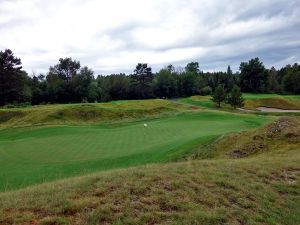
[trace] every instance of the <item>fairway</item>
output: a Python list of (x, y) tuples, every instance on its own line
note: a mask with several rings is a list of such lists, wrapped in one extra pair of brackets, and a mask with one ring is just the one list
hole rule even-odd
[(196, 113), (187, 113), (160, 119), (147, 120), (148, 128), (143, 126), (144, 122), (125, 123), (112, 126), (65, 126), (34, 128), (23, 128), (9, 129), (0, 131), (0, 190), (8, 190), (65, 177), (82, 174), (93, 171), (125, 167), (142, 164), (168, 161), (179, 155), (192, 150), (193, 146), (209, 140), (226, 133), (254, 128), (270, 120), (265, 117), (217, 112), (198, 112)]

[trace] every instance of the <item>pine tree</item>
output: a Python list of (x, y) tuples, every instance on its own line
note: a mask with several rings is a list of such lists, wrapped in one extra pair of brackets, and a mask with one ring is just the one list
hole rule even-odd
[(220, 83), (215, 90), (212, 96), (212, 99), (211, 100), (216, 103), (219, 108), (221, 107), (221, 102), (223, 102), (226, 98), (226, 93), (224, 88), (222, 84), (221, 86)]
[(24, 81), (25, 73), (21, 71), (22, 68), (20, 59), (15, 57), (13, 53), (10, 49), (6, 49), (4, 52), (0, 50), (0, 106), (10, 103), (19, 102), (22, 100), (24, 89)]
[(227, 103), (229, 103), (235, 110), (237, 107), (241, 107), (244, 106), (244, 98), (243, 100), (241, 89), (236, 85), (235, 85), (229, 94), (227, 98)]

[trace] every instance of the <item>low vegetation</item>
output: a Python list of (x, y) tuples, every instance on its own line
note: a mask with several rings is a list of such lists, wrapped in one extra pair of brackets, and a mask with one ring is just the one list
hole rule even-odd
[[(244, 104), (243, 108), (251, 110), (257, 110), (258, 107), (265, 107), (283, 109), (293, 110), (294, 109), (300, 109), (300, 96), (298, 95), (287, 95), (265, 94), (251, 94), (247, 93), (249, 94), (243, 94), (243, 96), (242, 96), (244, 100), (243, 102)], [(178, 102), (180, 102), (201, 107), (202, 108), (216, 109), (216, 107), (212, 101), (210, 96), (190, 96), (192, 97), (179, 99)], [(221, 103), (222, 108), (226, 110), (230, 109), (229, 105), (225, 103)]]
[[(151, 224), (272, 224), (294, 225), (300, 223), (299, 211), (300, 207), (300, 201), (299, 132), (300, 126), (299, 121), (292, 118), (283, 118), (261, 128), (245, 133), (233, 134), (218, 140), (217, 154), (213, 155), (210, 160), (193, 160), (189, 158), (186, 162), (151, 165), (99, 173), (82, 177), (64, 180), (58, 182), (39, 185), (14, 192), (0, 193), (0, 223), (4, 225), (9, 224)], [(253, 152), (245, 147), (249, 142), (264, 141), (269, 148)], [(232, 138), (241, 138), (241, 143), (231, 148)], [(240, 149), (245, 153), (236, 157), (234, 149)]]
[[(185, 98), (181, 98), (177, 100), (178, 102), (187, 104), (192, 105), (194, 105), (203, 108), (215, 109), (216, 107), (215, 103), (211, 100), (211, 96), (190, 96), (192, 97)], [(223, 106), (222, 108), (224, 108)]]
[(220, 137), (216, 140), (200, 146), (196, 149), (195, 149), (193, 154), (188, 156), (189, 157), (194, 159), (225, 158), (243, 158), (249, 156), (255, 156), (262, 153), (272, 152), (272, 154), (280, 152), (279, 153), (287, 152), (292, 149), (300, 150), (300, 120), (294, 117), (282, 117), (272, 123), (266, 125), (254, 130), (250, 130), (237, 133), (228, 134)]
[[(210, 96), (194, 96), (176, 100), (145, 100), (117, 101), (105, 103), (50, 105), (8, 109), (0, 109), (0, 224), (7, 225), (19, 224), (26, 225), (119, 224), (234, 224), (289, 225), (300, 224), (299, 212), (300, 208), (300, 151), (300, 119), (296, 116), (282, 117), (266, 114), (240, 113), (223, 102), (220, 109), (212, 102)], [(268, 102), (267, 107), (272, 107), (266, 99), (275, 99), (276, 108), (280, 108), (277, 99), (297, 105), (299, 101), (299, 96), (288, 96), (244, 94), (245, 104), (253, 102)]]
[(132, 100), (130, 101), (117, 101), (106, 103), (73, 104), (45, 105), (21, 108), (5, 109), (0, 109), (0, 128), (24, 127), (27, 126), (55, 125), (88, 124), (103, 123), (123, 121), (134, 121), (141, 118), (143, 120), (151, 118), (160, 117), (163, 115), (172, 115), (183, 111), (195, 109), (195, 108), (189, 106), (179, 105), (169, 101), (161, 100)]
[[(0, 131), (0, 175), (0, 190), (9, 190), (60, 178), (82, 174), (86, 174), (95, 171), (138, 165), (149, 163), (171, 161), (190, 151), (195, 146), (229, 132), (239, 131), (257, 127), (271, 120), (269, 117), (237, 114), (233, 117), (231, 113), (202, 111), (193, 111), (171, 116), (143, 121), (98, 125), (35, 127), (7, 129)], [(146, 122), (148, 125), (147, 129), (142, 125)]]
[(274, 98), (270, 97), (272, 98), (267, 98), (251, 99), (247, 99), (245, 102), (244, 108), (249, 109), (256, 109), (259, 107), (265, 107), (274, 108), (291, 110), (296, 109), (300, 109), (300, 100), (292, 99), (281, 97), (276, 97)]

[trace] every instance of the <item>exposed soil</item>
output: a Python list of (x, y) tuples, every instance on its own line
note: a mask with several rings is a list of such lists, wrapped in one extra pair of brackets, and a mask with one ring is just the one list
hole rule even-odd
[(264, 107), (258, 107), (257, 110), (264, 112), (299, 112), (300, 114), (300, 110), (294, 110), (280, 109), (276, 108)]
[(257, 112), (254, 110), (246, 109), (242, 108), (236, 108), (239, 110), (245, 112)]
[(258, 152), (266, 151), (274, 142), (292, 144), (296, 144), (300, 142), (300, 123), (298, 120), (288, 117), (283, 117), (266, 126), (261, 130), (253, 134), (254, 135), (249, 134), (249, 140), (236, 147), (228, 154), (233, 158), (242, 158)]

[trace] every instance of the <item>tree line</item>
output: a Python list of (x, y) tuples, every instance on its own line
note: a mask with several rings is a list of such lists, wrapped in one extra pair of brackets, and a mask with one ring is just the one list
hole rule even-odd
[(21, 59), (14, 56), (11, 50), (7, 49), (0, 52), (0, 105), (17, 104), (30, 104), (67, 103), (92, 102), (104, 102), (113, 100), (134, 99), (163, 98), (170, 98), (185, 97), (195, 95), (214, 95), (222, 89), (225, 95), (229, 96), (233, 93), (239, 91), (253, 93), (269, 93), (292, 94), (300, 94), (300, 66), (296, 63), (293, 65), (288, 65), (278, 70), (273, 67), (269, 69), (265, 68), (264, 64), (257, 58), (251, 59), (247, 62), (241, 62), (240, 67), (238, 72), (233, 73), (229, 65), (226, 72), (202, 72), (198, 62), (190, 62), (183, 68), (176, 68), (172, 65), (167, 66), (155, 74), (147, 63), (138, 63), (132, 74), (128, 75), (123, 73), (119, 74), (113, 74), (105, 76), (101, 75), (95, 75), (94, 71), (86, 66), (81, 66), (80, 62), (71, 58), (60, 58), (57, 64), (50, 67), (47, 73), (38, 75), (34, 74), (30, 76), (22, 67)]

